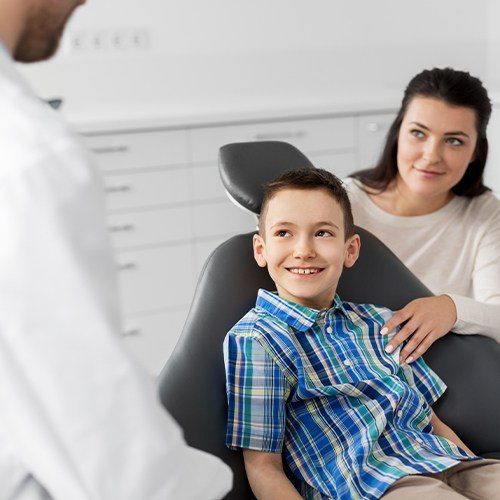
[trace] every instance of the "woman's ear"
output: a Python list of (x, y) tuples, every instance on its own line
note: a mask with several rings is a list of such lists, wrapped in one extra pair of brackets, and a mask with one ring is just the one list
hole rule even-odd
[(358, 234), (355, 234), (349, 238), (346, 242), (345, 247), (345, 252), (344, 267), (348, 268), (352, 267), (358, 259), (360, 250), (361, 244), (360, 238)]
[(260, 234), (255, 234), (253, 237), (253, 243), (254, 257), (257, 263), (261, 267), (266, 267), (267, 263), (265, 257), (265, 242), (263, 238)]

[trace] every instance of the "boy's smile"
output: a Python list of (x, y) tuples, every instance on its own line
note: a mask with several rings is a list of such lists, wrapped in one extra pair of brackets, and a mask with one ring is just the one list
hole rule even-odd
[(353, 265), (359, 253), (359, 237), (355, 235), (345, 240), (343, 214), (339, 204), (327, 190), (322, 188), (306, 189), (288, 188), (277, 192), (269, 202), (264, 215), (262, 234), (254, 235), (254, 255), (257, 262), (261, 267), (267, 266), (269, 274), (275, 283), (280, 297), (308, 307), (318, 309), (330, 307), (334, 298), (339, 278), (344, 265), (348, 267)]

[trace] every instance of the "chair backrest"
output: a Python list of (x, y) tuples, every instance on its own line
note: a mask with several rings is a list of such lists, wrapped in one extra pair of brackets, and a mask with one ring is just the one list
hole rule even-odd
[[(222, 344), (227, 331), (253, 306), (258, 288), (275, 289), (265, 269), (258, 268), (253, 258), (251, 241), (253, 232), (233, 237), (218, 247), (205, 262), (180, 340), (160, 376), (159, 387), (161, 401), (183, 428), (187, 442), (191, 445), (220, 457), (231, 466), (234, 473), (234, 486), (227, 499), (244, 500), (253, 498), (245, 473), (241, 452), (230, 451), (225, 446), (226, 415), (227, 409)], [(500, 452), (500, 434), (496, 428), (500, 415), (500, 398), (497, 384), (500, 379), (500, 344), (482, 336), (461, 336), (450, 334), (434, 344), (425, 357), (432, 367), (448, 385), (448, 390), (435, 407), (440, 417), (454, 429), (475, 452), (482, 454)], [(378, 240), (365, 230), (358, 228), (362, 243), (361, 255), (355, 266), (343, 272), (338, 292), (344, 300), (382, 305), (396, 310), (414, 298), (432, 295), (427, 288)], [(254, 206), (261, 206), (254, 199)]]
[(236, 143), (221, 146), (219, 154), (219, 169), (222, 182), (229, 196), (243, 208), (259, 215), (263, 194), (263, 185), (287, 170), (314, 166), (308, 158), (295, 147), (287, 143), (279, 141), (256, 141), (252, 142)]

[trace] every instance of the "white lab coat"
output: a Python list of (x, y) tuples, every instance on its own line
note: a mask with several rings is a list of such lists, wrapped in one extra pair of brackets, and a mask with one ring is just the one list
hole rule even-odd
[(55, 112), (34, 96), (19, 76), (7, 53), (0, 47), (0, 499), (125, 500), (221, 498), (231, 486), (231, 471), (219, 459), (186, 446), (179, 427), (158, 403), (154, 381), (130, 358), (117, 335), (120, 329), (115, 273), (105, 225), (103, 190), (89, 155)]

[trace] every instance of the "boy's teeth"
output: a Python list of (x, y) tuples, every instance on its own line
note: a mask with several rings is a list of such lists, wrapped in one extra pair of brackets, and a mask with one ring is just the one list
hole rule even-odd
[(313, 274), (318, 272), (318, 269), (314, 268), (302, 269), (304, 268), (292, 268), (289, 270), (293, 273), (300, 274)]

